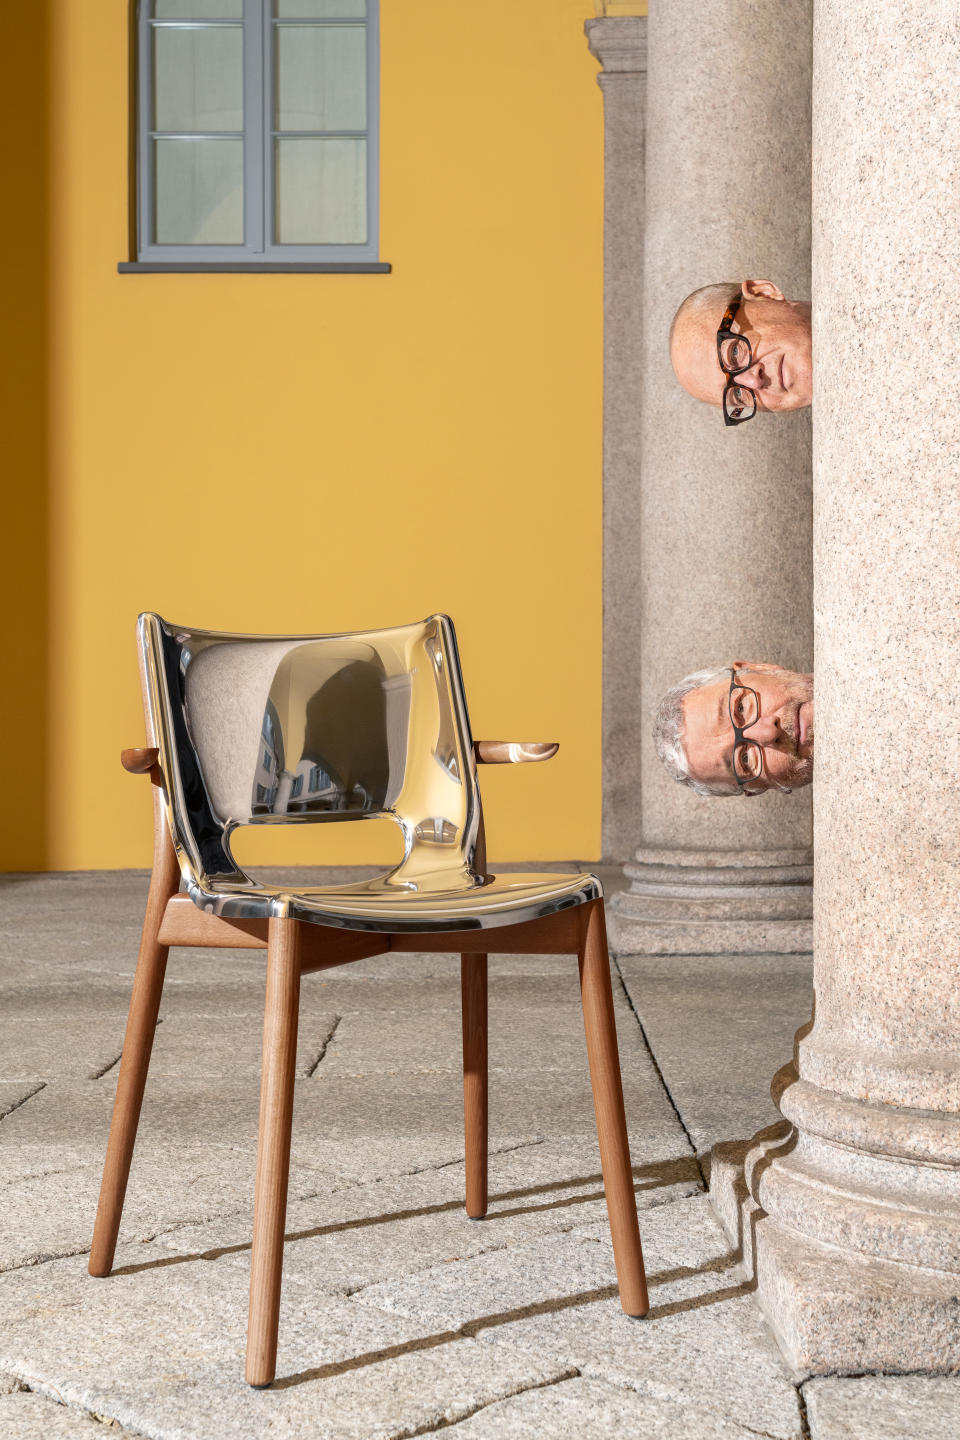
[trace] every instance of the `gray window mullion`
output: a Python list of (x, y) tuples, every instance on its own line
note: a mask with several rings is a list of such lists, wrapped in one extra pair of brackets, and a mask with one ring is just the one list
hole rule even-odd
[(146, 247), (153, 244), (154, 224), (153, 208), (155, 191), (153, 165), (153, 142), (151, 133), (153, 124), (152, 50), (153, 42), (152, 28), (145, 18), (149, 0), (139, 0), (138, 11), (138, 154), (137, 194), (138, 214), (138, 252), (142, 254)]
[(266, 0), (244, 0), (244, 230), (245, 250), (260, 256), (264, 250), (262, 187), (263, 111), (262, 96), (263, 85), (262, 18)]
[(379, 94), (380, 87), (379, 70), (379, 0), (368, 0), (366, 22), (367, 139), (366, 175), (367, 197), (367, 228), (366, 245), (371, 255), (377, 255), (379, 251)]
[(276, 244), (275, 167), (275, 147), (273, 131), (276, 109), (275, 86), (276, 82), (275, 29), (271, 13), (272, 7), (271, 0), (263, 0), (263, 107), (263, 186), (262, 205), (263, 225), (266, 249), (271, 252)]

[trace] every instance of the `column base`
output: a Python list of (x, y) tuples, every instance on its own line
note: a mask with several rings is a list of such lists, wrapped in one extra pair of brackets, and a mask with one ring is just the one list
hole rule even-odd
[(804, 849), (734, 852), (666, 850), (641, 847), (634, 860), (623, 867), (631, 888), (614, 896), (608, 910), (612, 948), (617, 955), (672, 954), (794, 953), (812, 950), (812, 853)]
[(753, 1141), (714, 1146), (709, 1197), (732, 1243), (738, 1247), (758, 1300), (790, 1365), (804, 1374), (875, 1371), (953, 1373), (960, 1367), (960, 1276), (940, 1270), (869, 1257), (814, 1240), (768, 1214), (752, 1196), (746, 1178), (760, 1147), (769, 1156), (788, 1152), (794, 1131), (783, 1123), (759, 1134)]

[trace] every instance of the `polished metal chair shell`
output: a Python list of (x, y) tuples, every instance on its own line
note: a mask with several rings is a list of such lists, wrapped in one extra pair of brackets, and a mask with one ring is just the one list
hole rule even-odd
[[(454, 930), (517, 923), (601, 896), (593, 876), (486, 876), (475, 868), (481, 815), (476, 766), (452, 622), (441, 614), (410, 626), (360, 634), (270, 639), (181, 629), (146, 614), (138, 623), (151, 731), (159, 752), (168, 817), (187, 892), (199, 907), (218, 915), (249, 918), (277, 915), (364, 931)], [(237, 868), (230, 851), (230, 834), (237, 826), (354, 821), (388, 815), (404, 832), (404, 857), (395, 870), (360, 885), (292, 891), (255, 882)]]
[[(267, 949), (267, 978), (247, 1363), (248, 1383), (268, 1385), (275, 1375), (300, 976), (386, 951), (460, 950), (463, 1003), (467, 1212), (478, 1219), (487, 1209), (487, 952), (577, 953), (606, 1194), (623, 1308), (632, 1315), (645, 1314), (647, 1300), (623, 1107), (600, 883), (590, 874), (489, 874), (476, 764), (548, 758), (557, 746), (472, 741), (453, 624), (444, 614), (407, 626), (349, 634), (281, 637), (218, 633), (172, 625), (149, 612), (138, 619), (138, 639), (148, 746), (122, 754), (125, 767), (153, 780), (155, 857), (89, 1266), (93, 1275), (110, 1274), (170, 945)], [(240, 870), (230, 849), (237, 826), (355, 822), (388, 816), (403, 830), (404, 858), (384, 875), (346, 885), (298, 887), (265, 884)]]

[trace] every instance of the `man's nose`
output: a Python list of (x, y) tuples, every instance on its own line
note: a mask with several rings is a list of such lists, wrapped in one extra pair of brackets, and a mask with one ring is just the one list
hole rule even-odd
[(761, 390), (769, 384), (769, 378), (766, 374), (762, 360), (756, 360), (749, 368), (736, 376), (736, 382), (745, 386), (754, 391)]
[(768, 716), (762, 713), (754, 724), (745, 728), (744, 733), (746, 737), (760, 744), (767, 744), (777, 741), (783, 732), (775, 716)]

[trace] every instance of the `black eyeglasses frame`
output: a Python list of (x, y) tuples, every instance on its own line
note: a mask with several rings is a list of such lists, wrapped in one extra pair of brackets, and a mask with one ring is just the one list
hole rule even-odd
[[(725, 426), (734, 426), (745, 423), (755, 416), (757, 408), (755, 393), (748, 387), (735, 385), (735, 377), (751, 368), (753, 362), (752, 347), (747, 336), (731, 329), (737, 310), (744, 300), (741, 288), (724, 313), (716, 338), (718, 362), (722, 371), (728, 378), (722, 397), (723, 418)], [(749, 356), (747, 363), (732, 370), (723, 363), (723, 341), (728, 338), (736, 338), (742, 340), (747, 346)], [(728, 408), (728, 398), (734, 389), (739, 389), (751, 396), (753, 407), (749, 413), (736, 417), (730, 414)]]
[[(764, 774), (764, 763), (763, 748), (760, 743), (745, 736), (744, 730), (737, 726), (733, 716), (732, 705), (733, 690), (745, 690), (754, 696), (757, 708), (757, 718), (760, 714), (760, 698), (758, 692), (736, 680), (736, 668), (731, 666), (731, 683), (728, 695), (728, 713), (735, 737), (731, 760), (731, 766), (734, 779), (742, 792), (746, 793), (745, 786), (762, 778)], [(742, 776), (738, 774), (736, 760), (737, 752), (741, 745), (752, 746), (758, 750), (760, 757), (760, 769), (756, 775)]]

